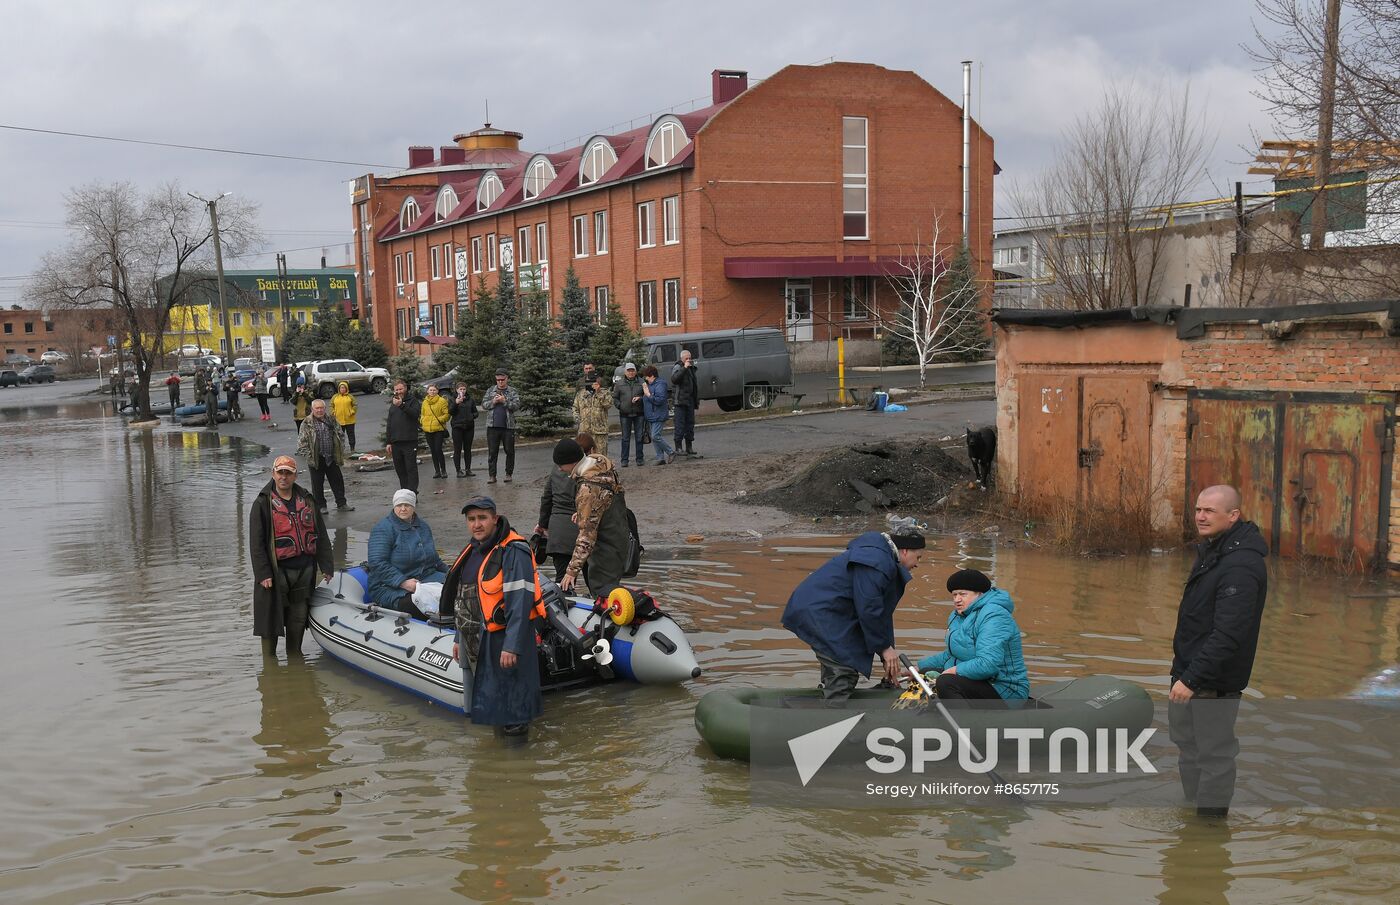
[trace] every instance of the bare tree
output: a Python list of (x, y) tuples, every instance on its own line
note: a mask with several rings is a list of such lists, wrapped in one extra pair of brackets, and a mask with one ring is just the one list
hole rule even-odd
[[(197, 284), (213, 270), (212, 230), (205, 205), (189, 197), (175, 182), (142, 195), (131, 183), (92, 184), (71, 191), (66, 200), (68, 222), (76, 234), (66, 249), (46, 254), (35, 274), (31, 292), (48, 306), (80, 308), (111, 308), (119, 321), (134, 360), (138, 385), (136, 404), (140, 417), (150, 419), (149, 378), (160, 359), (172, 308), (190, 303)], [(220, 207), (220, 232), (227, 254), (237, 254), (258, 244), (255, 205), (228, 198)]]
[(1203, 178), (1208, 149), (1200, 115), (1192, 109), (1189, 88), (1172, 97), (1163, 88), (1149, 91), (1130, 86), (1107, 89), (1095, 111), (1078, 118), (1064, 133), (1054, 163), (1033, 183), (1012, 189), (1015, 212), (1031, 226), (1038, 254), (1051, 278), (1037, 293), (1048, 307), (1095, 311), (1154, 302), (1162, 276), (1163, 227), (1171, 223), (1171, 206), (1184, 200)]
[(893, 313), (873, 311), (881, 322), (882, 329), (896, 335), (912, 346), (919, 369), (920, 387), (926, 386), (928, 365), (940, 356), (961, 354), (985, 347), (984, 316), (980, 306), (981, 296), (967, 251), (962, 251), (949, 263), (942, 250), (946, 241), (935, 215), (929, 242), (918, 239), (909, 253), (902, 251), (888, 280), (897, 291), (900, 301)]

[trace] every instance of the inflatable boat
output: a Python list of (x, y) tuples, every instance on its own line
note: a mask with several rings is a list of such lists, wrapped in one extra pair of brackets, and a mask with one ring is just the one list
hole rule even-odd
[[(542, 576), (548, 620), (539, 633), (539, 664), (542, 690), (546, 692), (601, 682), (627, 680), (645, 684), (677, 684), (702, 674), (685, 634), (671, 618), (655, 610), (642, 616), (634, 607), (630, 593), (616, 592), (605, 602), (565, 596), (553, 582)], [(424, 621), (366, 600), (368, 576), (363, 566), (336, 573), (329, 582), (314, 589), (308, 628), (325, 653), (376, 678), (459, 713), (464, 713), (462, 668), (452, 657), (456, 631), (450, 622)]]
[[(206, 411), (206, 406), (202, 403), (185, 405), (175, 409), (174, 414), (175, 419), (183, 426), (207, 425), (208, 421)], [(218, 402), (217, 420), (223, 422), (228, 420), (228, 401), (221, 396)]]
[[(900, 690), (872, 688), (857, 690), (850, 701), (837, 711), (824, 707), (818, 689), (739, 688), (715, 690), (705, 695), (697, 706), (694, 720), (700, 736), (717, 756), (742, 760), (750, 758), (750, 726), (760, 721), (767, 736), (790, 739), (826, 727), (839, 718), (864, 710), (880, 713), (880, 725), (910, 730), (923, 727), (949, 728), (947, 722), (934, 706), (921, 710), (892, 709)], [(958, 726), (979, 738), (987, 728), (1041, 728), (1046, 739), (1055, 729), (1077, 727), (1093, 738), (1096, 728), (1125, 729), (1134, 735), (1152, 724), (1153, 708), (1149, 694), (1139, 686), (1113, 677), (1091, 676), (1034, 688), (1032, 698), (994, 709), (964, 705), (962, 701), (945, 703)], [(860, 740), (854, 733), (847, 743), (857, 745)], [(868, 756), (862, 746), (858, 757)]]

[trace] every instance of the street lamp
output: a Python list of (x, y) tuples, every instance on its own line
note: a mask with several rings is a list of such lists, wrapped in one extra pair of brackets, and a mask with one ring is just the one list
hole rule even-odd
[[(206, 199), (191, 192), (186, 192), (190, 197), (203, 203), (208, 207), (214, 244), (219, 308), (223, 328), (225, 345), (222, 358), (227, 359), (233, 349), (229, 319), (226, 310), (224, 278), (217, 210), (218, 201), (231, 195), (231, 192), (225, 192), (214, 199)], [(215, 420), (211, 416), (210, 423)]]

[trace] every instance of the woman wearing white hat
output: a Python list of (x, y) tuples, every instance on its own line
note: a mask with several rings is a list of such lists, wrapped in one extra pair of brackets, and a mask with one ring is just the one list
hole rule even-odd
[(405, 612), (423, 619), (426, 615), (413, 602), (413, 594), (421, 583), (442, 583), (448, 568), (438, 552), (430, 526), (416, 514), (416, 493), (405, 488), (394, 492), (391, 513), (385, 516), (372, 530), (368, 546), (369, 578), (369, 599), (380, 606)]

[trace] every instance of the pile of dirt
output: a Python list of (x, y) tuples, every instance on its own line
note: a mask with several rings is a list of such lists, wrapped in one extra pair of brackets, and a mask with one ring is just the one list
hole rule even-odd
[(952, 457), (932, 439), (906, 442), (882, 442), (858, 445), (829, 451), (795, 476), (776, 486), (748, 496), (747, 502), (773, 506), (795, 514), (809, 516), (854, 515), (891, 508), (898, 511), (929, 512), (972, 476), (968, 465)]

